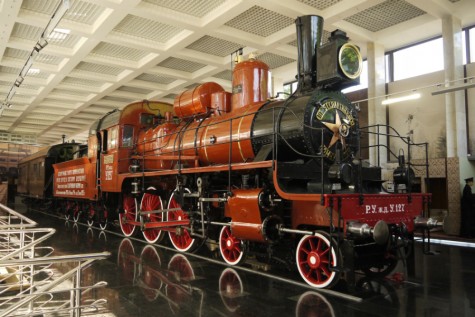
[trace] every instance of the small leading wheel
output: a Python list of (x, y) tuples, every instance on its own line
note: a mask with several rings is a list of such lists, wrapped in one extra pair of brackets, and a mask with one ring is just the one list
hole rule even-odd
[(230, 265), (237, 265), (241, 263), (245, 260), (246, 249), (243, 241), (235, 237), (231, 232), (229, 226), (224, 226), (221, 230), (219, 238), (219, 247), (220, 253), (224, 260)]
[[(197, 244), (196, 239), (192, 238), (188, 230), (181, 227), (179, 231), (169, 231), (169, 237), (171, 242), (175, 249), (181, 252), (191, 251)], [(170, 197), (168, 205), (168, 209), (177, 209), (174, 211), (169, 211), (167, 214), (167, 221), (176, 221), (189, 219), (188, 214), (185, 213), (181, 208), (175, 197), (175, 193), (174, 191)], [(190, 194), (190, 190), (186, 188), (185, 191)], [(177, 233), (180, 232), (180, 234)]]
[(129, 237), (133, 235), (136, 229), (135, 225), (130, 223), (131, 221), (136, 222), (137, 220), (137, 210), (136, 206), (137, 204), (136, 199), (132, 196), (124, 193), (123, 200), (123, 206), (124, 212), (119, 214), (119, 222), (122, 233), (127, 237)]
[[(144, 195), (143, 195), (141, 203), (141, 212), (147, 212), (154, 211), (154, 213), (146, 213), (141, 216), (143, 224), (162, 222), (163, 220), (163, 214), (159, 212), (155, 213), (157, 211), (163, 209), (163, 205), (161, 197), (158, 195), (150, 193), (150, 191), (154, 191), (157, 189), (153, 187), (149, 187)], [(146, 241), (150, 243), (156, 243), (161, 241), (164, 235), (161, 229), (145, 228), (143, 231), (143, 235)]]
[(341, 255), (338, 256), (335, 250), (336, 242), (332, 240), (332, 248), (330, 251), (330, 236), (324, 232), (316, 232), (315, 235), (305, 235), (298, 244), (296, 252), (296, 262), (299, 273), (306, 283), (316, 288), (331, 288), (339, 279), (339, 272), (330, 269), (340, 264)]

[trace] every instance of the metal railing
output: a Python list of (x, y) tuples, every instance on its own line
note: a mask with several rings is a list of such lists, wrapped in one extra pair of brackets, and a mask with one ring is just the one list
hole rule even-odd
[(109, 252), (54, 256), (54, 248), (42, 244), (54, 234), (55, 230), (51, 228), (36, 228), (37, 223), (23, 215), (5, 206), (0, 203), (0, 316), (34, 316), (54, 313), (57, 316), (79, 316), (90, 313), (103, 311), (106, 303), (104, 299), (88, 298), (88, 294), (91, 290), (106, 286), (106, 282), (99, 282), (92, 285), (83, 285), (84, 270), (92, 265), (94, 261), (107, 258), (110, 254)]

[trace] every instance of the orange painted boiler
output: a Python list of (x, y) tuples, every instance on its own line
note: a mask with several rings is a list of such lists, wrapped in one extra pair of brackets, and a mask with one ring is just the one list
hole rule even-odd
[(261, 104), (257, 104), (246, 108), (241, 114), (237, 116), (232, 113), (209, 118), (205, 120), (199, 120), (188, 123), (182, 123), (178, 125), (166, 141), (166, 145), (160, 149), (161, 155), (190, 156), (198, 157), (199, 161), (202, 166), (215, 164), (240, 163), (248, 162), (254, 160), (254, 153), (252, 147), (250, 132), (254, 117)]

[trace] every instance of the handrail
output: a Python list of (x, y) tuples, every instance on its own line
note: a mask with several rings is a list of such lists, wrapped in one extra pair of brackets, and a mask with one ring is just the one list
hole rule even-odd
[[(37, 226), (37, 223), (34, 221), (14, 210), (0, 203), (0, 215), (2, 211), (8, 215), (0, 216), (0, 229), (23, 228), (29, 228)], [(13, 219), (21, 222), (19, 223), (12, 223)]]
[[(71, 312), (71, 316), (79, 316), (82, 310), (88, 308), (96, 310), (106, 302), (102, 298), (90, 303), (83, 303), (80, 298), (91, 289), (107, 286), (106, 282), (98, 282), (93, 285), (81, 285), (82, 280), (81, 275), (83, 270), (91, 265), (97, 260), (104, 259), (110, 256), (109, 252), (51, 256), (53, 250), (43, 251), (51, 247), (37, 246), (53, 235), (57, 231), (52, 228), (36, 228), (37, 223), (14, 210), (0, 204), (0, 233), (0, 267), (4, 269), (1, 276), (0, 301), (0, 316), (36, 316), (53, 312), (67, 311)], [(72, 263), (73, 267), (65, 274), (55, 270), (54, 264)], [(54, 294), (62, 299), (69, 295), (69, 299), (56, 302)], [(55, 288), (62, 283), (68, 283), (68, 288)]]

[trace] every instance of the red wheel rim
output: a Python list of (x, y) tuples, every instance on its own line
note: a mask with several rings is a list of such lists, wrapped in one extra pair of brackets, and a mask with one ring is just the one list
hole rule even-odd
[(298, 269), (303, 279), (310, 285), (319, 288), (323, 288), (332, 284), (336, 278), (336, 272), (331, 270), (330, 267), (335, 266), (337, 263), (336, 255), (333, 247), (330, 253), (330, 242), (326, 237), (319, 233), (315, 233), (315, 236), (304, 236), (300, 241), (297, 248), (296, 256)]
[(221, 231), (219, 240), (219, 244), (220, 252), (223, 258), (228, 264), (232, 265), (236, 265), (240, 263), (243, 259), (244, 253), (242, 247), (242, 241), (233, 236), (229, 227), (228, 226), (224, 226)]
[[(189, 231), (185, 229), (182, 229), (182, 235), (177, 235), (174, 231), (169, 231), (169, 237), (171, 242), (176, 250), (183, 252), (190, 250), (195, 244), (195, 239), (191, 237)], [(167, 220), (169, 221), (184, 220), (189, 218), (187, 214), (183, 211), (175, 198), (175, 194), (173, 193), (170, 198), (168, 205), (168, 209), (180, 208), (180, 210), (169, 212), (167, 214)]]
[[(162, 201), (160, 196), (148, 193), (145, 193), (142, 198), (141, 206), (141, 210), (144, 211), (160, 210), (163, 209)], [(161, 233), (163, 232), (159, 229), (146, 229), (143, 231), (143, 235), (147, 242), (152, 243), (156, 242), (162, 237)], [(162, 222), (162, 213), (154, 213), (152, 214), (145, 214), (143, 217), (144, 223), (151, 222)], [(154, 188), (150, 188), (147, 190), (154, 190)]]
[(128, 223), (137, 220), (136, 203), (135, 199), (129, 195), (124, 195), (123, 200), (123, 206), (124, 212), (119, 215), (119, 221), (122, 232), (125, 236), (129, 237), (134, 233), (135, 229), (135, 225)]

